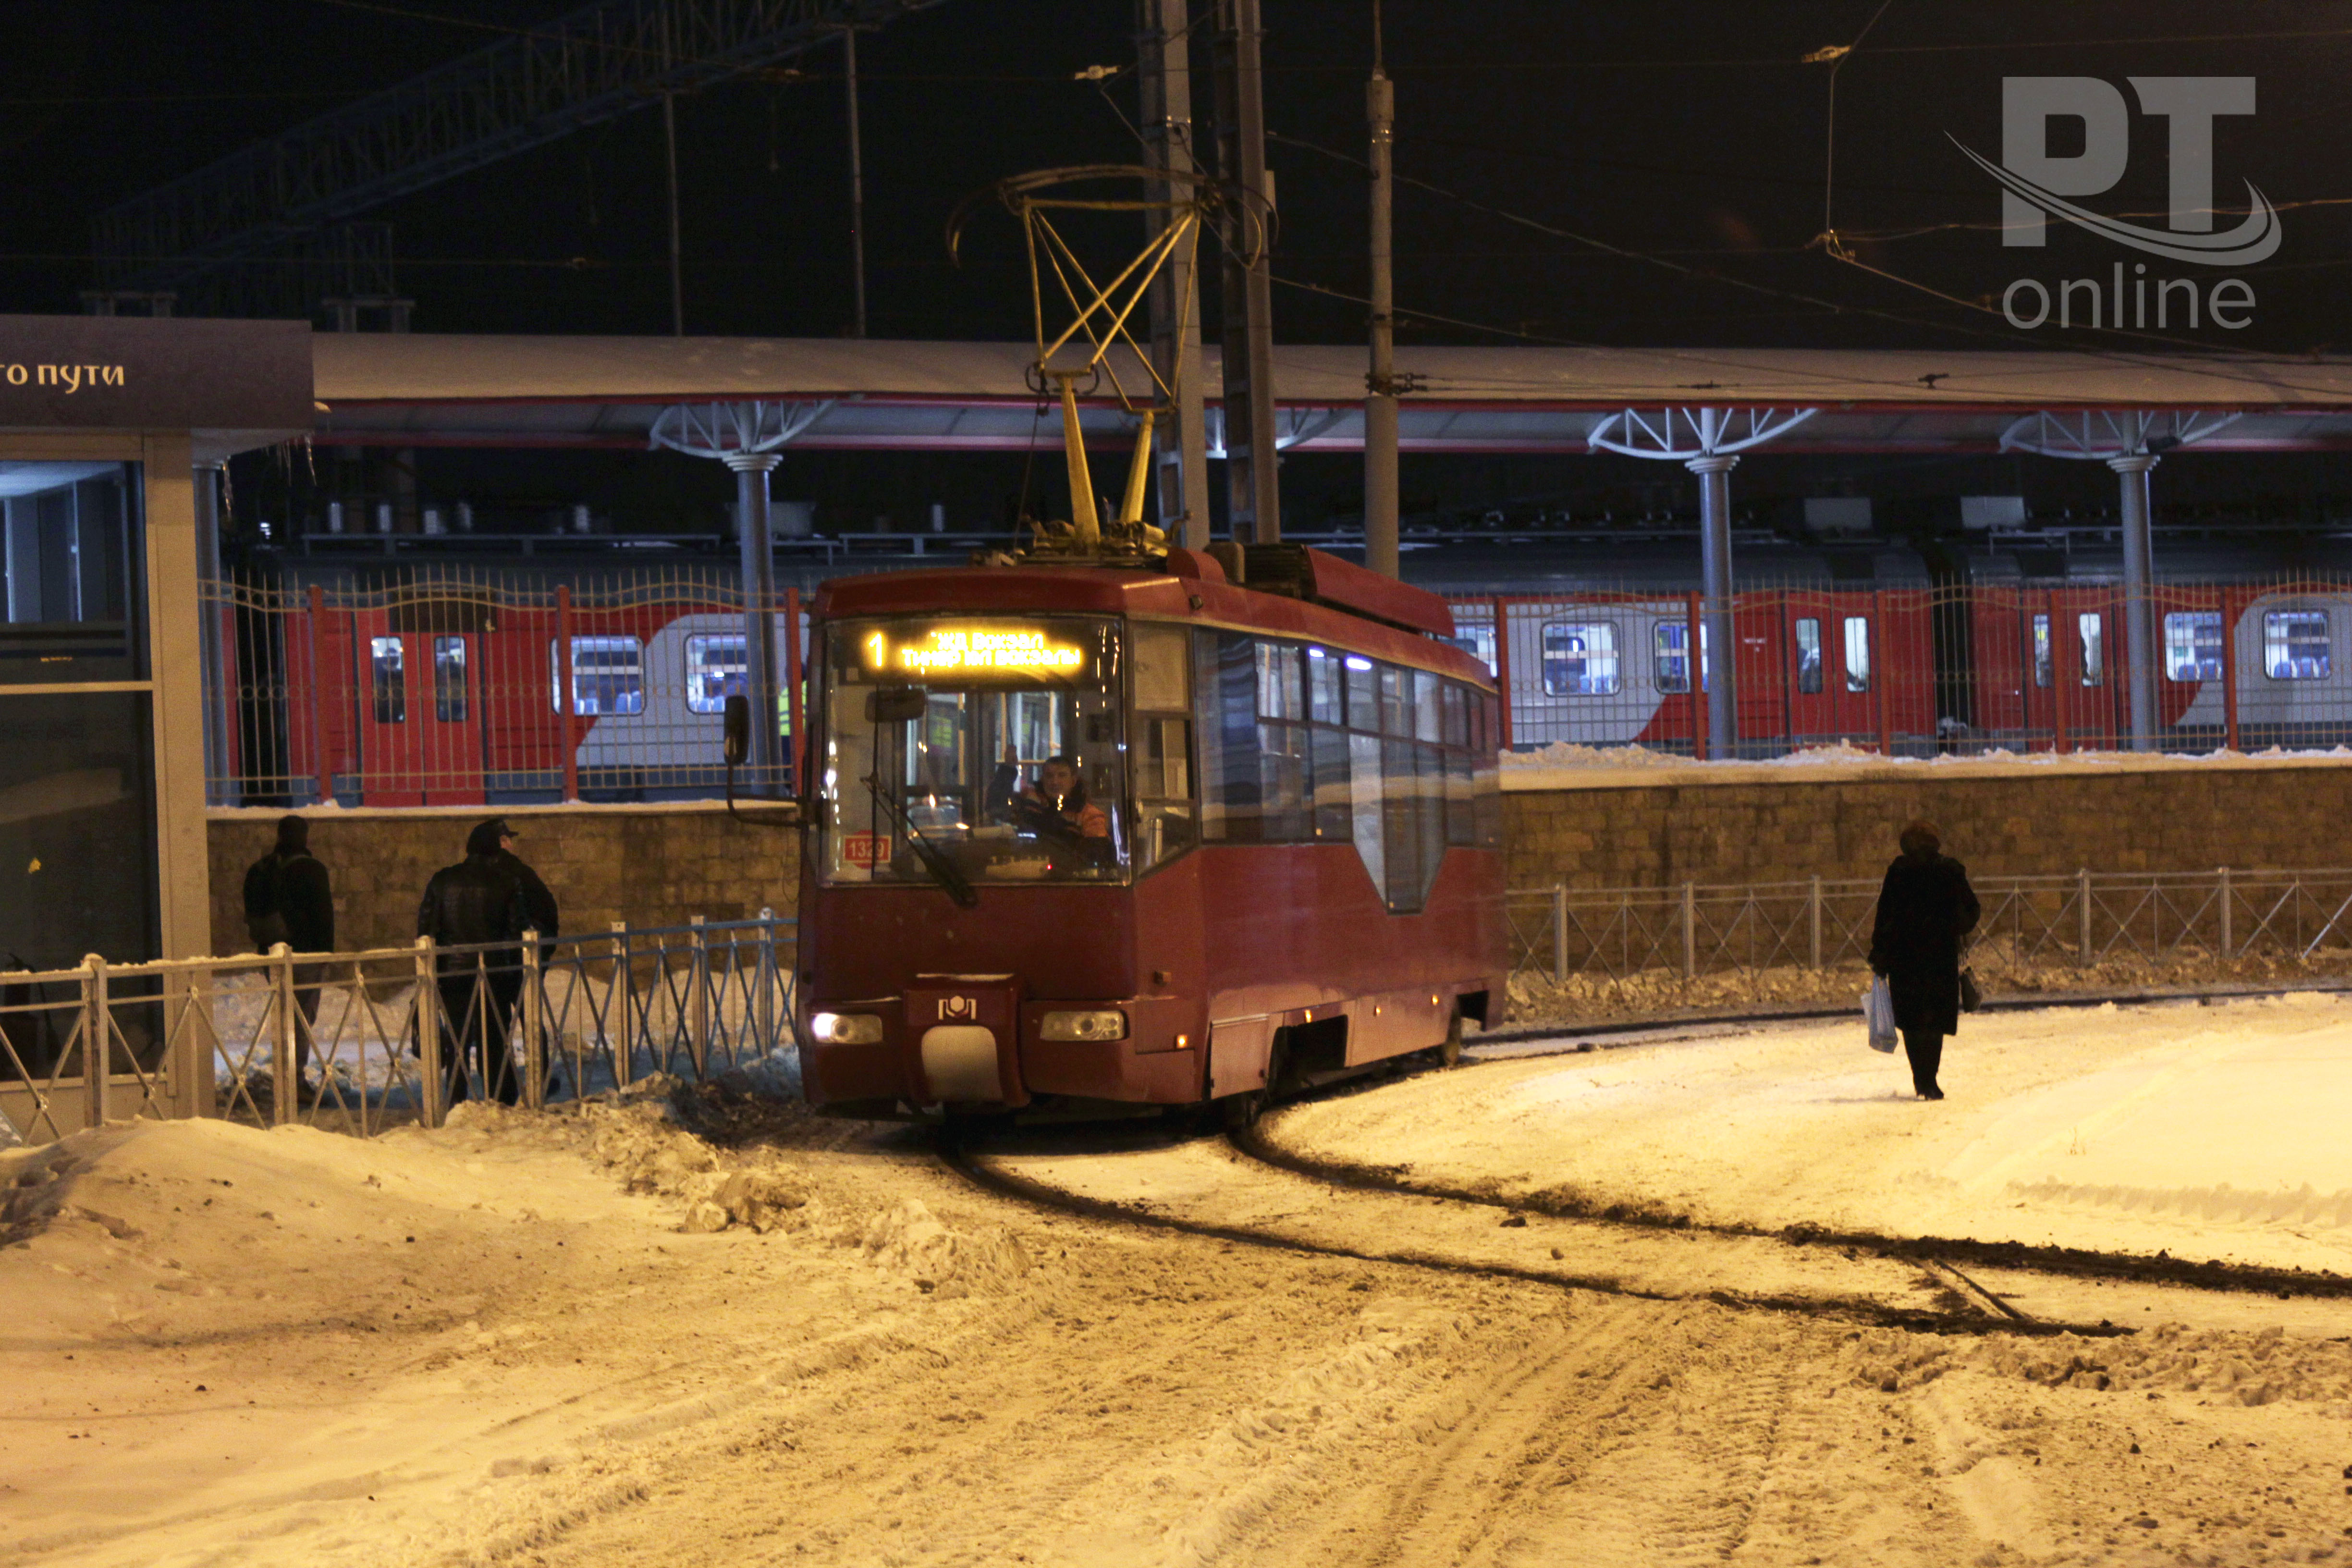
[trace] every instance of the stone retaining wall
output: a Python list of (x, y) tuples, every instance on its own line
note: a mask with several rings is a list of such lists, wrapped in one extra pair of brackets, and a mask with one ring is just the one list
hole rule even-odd
[[(1509, 886), (1588, 888), (1876, 878), (1892, 857), (1901, 824), (1925, 815), (1944, 828), (1948, 849), (1982, 875), (2113, 871), (2305, 868), (2352, 864), (2352, 761), (1965, 772), (1932, 767), (1664, 769), (1562, 787), (1509, 788), (1503, 798)], [(602, 930), (614, 919), (643, 926), (748, 917), (765, 905), (788, 914), (796, 903), (798, 835), (736, 822), (720, 810), (684, 805), (674, 809), (521, 808), (506, 813), (523, 837), (519, 847), (559, 896), (566, 931)], [(404, 944), (413, 939), (417, 899), (432, 871), (458, 858), (475, 815), (350, 811), (315, 816), (311, 843), (334, 877), (340, 942), (347, 948)], [(273, 842), (273, 816), (220, 814), (210, 822), (215, 951), (248, 951), (239, 902), (244, 869)]]
[[(537, 869), (556, 896), (566, 932), (602, 931), (616, 919), (638, 927), (681, 923), (695, 913), (712, 921), (751, 918), (765, 906), (788, 914), (794, 905), (798, 871), (798, 834), (745, 824), (698, 804), (669, 809), (506, 809), (503, 814), (520, 836), (516, 851)], [(489, 813), (399, 812), (328, 811), (311, 816), (311, 849), (330, 868), (336, 901), (338, 943), (346, 950), (406, 944), (413, 941), (421, 890), (434, 871), (462, 858), (468, 829)], [(274, 844), (276, 815), (225, 812), (209, 822), (213, 951), (223, 953), (252, 951), (241, 911), (244, 872)]]
[(1504, 800), (1509, 887), (1633, 887), (1876, 878), (1895, 855), (1900, 826), (1923, 816), (1943, 829), (1948, 851), (1984, 876), (2066, 873), (2085, 867), (2104, 871), (2303, 868), (2352, 865), (2352, 762), (2295, 760), (2278, 763), (2126, 764), (2075, 770), (2020, 765), (2000, 772), (1895, 765), (1844, 773), (1799, 768), (1676, 769), (1581, 787), (1507, 790)]

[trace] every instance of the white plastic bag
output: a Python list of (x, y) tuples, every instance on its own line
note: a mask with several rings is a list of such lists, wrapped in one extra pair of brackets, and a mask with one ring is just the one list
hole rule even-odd
[(1884, 977), (1875, 977), (1861, 1000), (1868, 1032), (1868, 1044), (1874, 1051), (1892, 1054), (1897, 1047), (1898, 1037), (1888, 981)]

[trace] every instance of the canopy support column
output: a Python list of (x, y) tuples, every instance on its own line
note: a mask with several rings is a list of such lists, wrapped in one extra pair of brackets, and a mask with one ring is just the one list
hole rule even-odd
[(1739, 744), (1735, 668), (1737, 645), (1734, 617), (1734, 583), (1728, 475), (1738, 461), (1737, 455), (1713, 454), (1691, 459), (1685, 465), (1700, 480), (1704, 640), (1694, 665), (1704, 671), (1711, 758), (1737, 757)]
[(2158, 652), (2152, 575), (2151, 472), (2160, 460), (2155, 454), (2140, 453), (2112, 458), (2107, 465), (2120, 477), (2124, 563), (2124, 617), (2126, 625), (2129, 730), (2132, 751), (2144, 752), (2155, 750), (2159, 721), (2157, 702)]
[(780, 465), (781, 456), (773, 451), (730, 454), (723, 460), (738, 478), (738, 514), (745, 615), (745, 694), (754, 716), (751, 761), (763, 787), (773, 790), (785, 774), (780, 733), (774, 605), (776, 597), (771, 521), (770, 473)]

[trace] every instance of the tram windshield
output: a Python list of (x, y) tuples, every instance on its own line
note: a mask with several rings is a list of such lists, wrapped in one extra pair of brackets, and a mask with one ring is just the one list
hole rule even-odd
[(1122, 882), (1129, 876), (1129, 851), (1120, 704), (1122, 641), (1117, 621), (1097, 617), (929, 616), (843, 622), (831, 626), (825, 652), (821, 868), (828, 883), (919, 884), (940, 881), (940, 858), (970, 883)]

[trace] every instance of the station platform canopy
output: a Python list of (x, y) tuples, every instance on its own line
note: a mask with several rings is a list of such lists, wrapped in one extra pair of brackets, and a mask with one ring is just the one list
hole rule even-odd
[[(1412, 378), (1400, 416), (1403, 449), (1429, 453), (1583, 453), (1597, 419), (1629, 407), (1767, 406), (1820, 411), (1772, 445), (1778, 453), (1992, 452), (2020, 416), (2079, 410), (2194, 410), (2241, 416), (2200, 444), (2200, 450), (2281, 451), (2352, 448), (2352, 357), (1995, 351), (1577, 348), (1503, 346), (1402, 349), (1398, 369)], [(677, 403), (762, 400), (810, 405), (815, 416), (793, 444), (816, 449), (1015, 449), (1058, 441), (1057, 417), (1024, 383), (1032, 349), (1022, 342), (349, 333), (314, 337), (319, 442), (353, 446), (641, 448), (662, 409)], [(1275, 375), (1282, 447), (1307, 452), (1360, 449), (1365, 351), (1357, 345), (1277, 347)], [(1083, 411), (1088, 431), (1115, 445), (1133, 430), (1106, 376)], [(1213, 457), (1219, 455), (1218, 352), (1203, 350)], [(1132, 357), (1108, 366), (1130, 391), (1150, 385)]]

